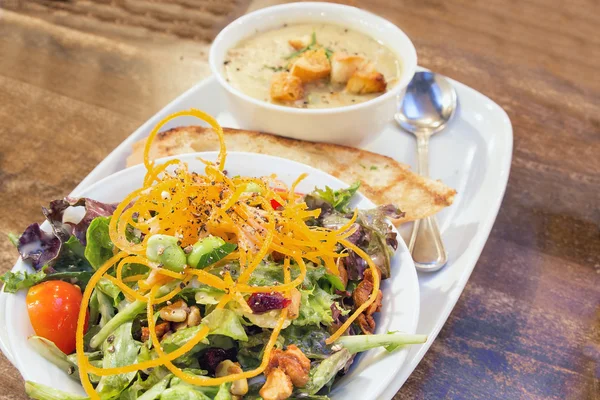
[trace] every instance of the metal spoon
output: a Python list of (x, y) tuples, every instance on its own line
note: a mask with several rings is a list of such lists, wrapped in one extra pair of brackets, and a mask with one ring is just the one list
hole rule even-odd
[[(400, 127), (416, 136), (417, 140), (418, 160), (418, 173), (424, 176), (429, 176), (428, 144), (430, 136), (442, 130), (452, 118), (457, 107), (457, 97), (455, 89), (445, 77), (431, 72), (416, 72), (409, 84), (404, 98), (395, 118)], [(435, 217), (432, 216), (424, 219), (415, 221), (409, 244), (409, 248), (418, 271), (431, 272), (437, 271), (447, 263), (447, 256)]]

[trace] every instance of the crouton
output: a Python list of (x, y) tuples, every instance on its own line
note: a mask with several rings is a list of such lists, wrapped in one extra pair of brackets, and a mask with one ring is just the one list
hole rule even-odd
[(309, 45), (311, 41), (311, 39), (310, 35), (306, 35), (299, 38), (294, 39), (290, 39), (288, 42), (290, 46), (297, 50), (303, 49)]
[(290, 73), (299, 78), (305, 83), (325, 78), (329, 76), (331, 69), (330, 63), (324, 48), (318, 48), (320, 49), (306, 51), (297, 59), (293, 62)]
[(337, 52), (333, 54), (331, 61), (331, 81), (338, 83), (347, 83), (353, 74), (367, 63), (367, 61), (364, 57), (357, 55), (350, 55), (341, 52)]
[(354, 73), (348, 81), (346, 89), (349, 93), (358, 94), (365, 94), (383, 92), (387, 89), (387, 84), (383, 75), (375, 70), (374, 64), (369, 63)]
[(275, 74), (271, 82), (270, 89), (270, 95), (272, 100), (279, 101), (293, 101), (301, 99), (304, 94), (304, 92), (301, 79), (286, 72)]

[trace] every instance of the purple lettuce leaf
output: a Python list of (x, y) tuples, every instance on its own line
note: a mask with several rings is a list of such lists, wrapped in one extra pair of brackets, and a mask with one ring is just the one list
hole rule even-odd
[[(41, 230), (39, 224), (35, 223), (29, 226), (19, 238), (17, 246), (19, 252), (23, 259), (30, 262), (35, 269), (39, 270), (46, 265), (50, 268), (46, 271), (51, 273), (56, 272), (54, 268), (58, 261), (60, 270), (87, 269), (88, 264), (83, 255), (83, 248), (86, 244), (86, 234), (91, 221), (98, 216), (108, 216), (113, 214), (116, 205), (102, 203), (88, 198), (68, 198), (52, 201), (48, 208), (43, 207), (42, 211), (52, 228), (52, 234)], [(76, 224), (63, 221), (64, 212), (70, 206), (74, 207), (81, 206), (85, 207), (85, 216)]]
[(58, 257), (61, 249), (62, 243), (60, 239), (52, 233), (48, 233), (41, 230), (39, 224), (35, 223), (25, 229), (19, 239), (17, 248), (23, 259), (23, 260), (30, 261), (35, 270), (40, 270), (42, 267)]
[[(64, 242), (68, 240), (71, 235), (75, 235), (82, 245), (86, 246), (86, 236), (87, 230), (92, 220), (99, 216), (111, 216), (114, 212), (116, 208), (116, 204), (108, 204), (96, 201), (89, 198), (74, 198), (68, 197), (64, 199), (52, 201), (48, 209), (42, 208), (44, 214), (51, 225), (57, 237)], [(85, 207), (85, 214), (79, 223), (75, 224), (68, 222), (63, 222), (64, 211), (70, 206), (75, 207), (81, 206)]]

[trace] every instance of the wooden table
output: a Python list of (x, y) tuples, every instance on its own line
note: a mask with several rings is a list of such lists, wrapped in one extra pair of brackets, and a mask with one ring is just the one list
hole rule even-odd
[[(408, 33), (418, 49), (419, 64), (458, 80), (491, 97), (507, 111), (514, 125), (514, 156), (509, 185), (496, 223), (471, 279), (440, 336), (395, 399), (521, 399), (600, 399), (600, 37), (598, 31), (600, 8), (597, 1), (485, 0), (358, 0), (348, 2), (385, 16)], [(277, 2), (266, 0), (188, 0), (50, 1), (0, 0), (0, 97), (0, 229), (3, 236), (40, 219), (40, 206), (67, 194), (85, 175), (132, 131), (182, 91), (209, 74), (206, 63), (208, 43), (223, 26), (245, 12)], [(23, 383), (18, 373), (3, 356), (0, 360), (0, 399), (25, 399)], [(12, 267), (16, 253), (7, 240), (0, 240), (0, 273)]]

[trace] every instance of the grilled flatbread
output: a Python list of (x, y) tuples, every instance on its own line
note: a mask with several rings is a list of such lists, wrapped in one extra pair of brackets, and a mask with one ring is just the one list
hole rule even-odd
[[(363, 194), (377, 204), (382, 205), (391, 203), (397, 205), (406, 215), (394, 223), (398, 224), (427, 217), (452, 204), (456, 191), (446, 186), (442, 182), (423, 177), (412, 172), (409, 167), (388, 157), (363, 150), (339, 145), (301, 141), (257, 132), (224, 128), (228, 150), (259, 153), (277, 156), (303, 163), (322, 170), (349, 184), (359, 180), (362, 184), (360, 190)], [(211, 129), (197, 126), (186, 126), (172, 129), (158, 134), (151, 150), (150, 158), (156, 158), (201, 151), (217, 151), (219, 147), (218, 138)], [(131, 166), (143, 162), (145, 139), (133, 144), (133, 153), (128, 157), (127, 165)]]

